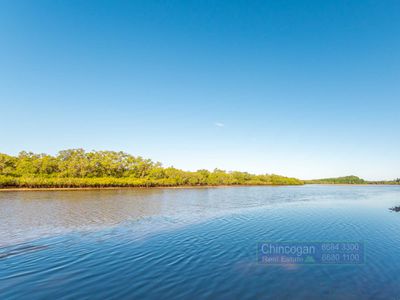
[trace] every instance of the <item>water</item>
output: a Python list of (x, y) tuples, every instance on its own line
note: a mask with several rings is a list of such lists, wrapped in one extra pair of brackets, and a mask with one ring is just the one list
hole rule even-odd
[[(400, 186), (318, 186), (293, 187), (251, 187), (176, 189), (136, 189), (116, 190), (25, 192), (0, 192), (0, 299), (10, 299), (203, 299), (397, 299), (400, 292), (400, 213), (390, 212), (388, 208), (400, 204)], [(346, 266), (262, 265), (256, 262), (257, 241), (364, 241), (366, 249), (366, 261), (364, 265)]]

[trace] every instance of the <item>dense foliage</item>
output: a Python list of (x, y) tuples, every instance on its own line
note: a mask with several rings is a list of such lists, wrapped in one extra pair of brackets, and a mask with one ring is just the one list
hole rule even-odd
[(366, 181), (356, 176), (350, 175), (352, 176), (348, 176), (333, 178), (325, 178), (323, 179), (309, 180), (305, 182), (309, 183), (328, 184), (362, 184), (366, 183)]
[(87, 152), (82, 149), (61, 150), (56, 156), (44, 154), (37, 154), (30, 152), (20, 152), (18, 156), (12, 156), (5, 154), (0, 154), (0, 187), (25, 187), (29, 188), (44, 187), (113, 187), (148, 186), (175, 186), (188, 185), (192, 186), (211, 185), (294, 185), (303, 184), (302, 180), (275, 175), (255, 175), (244, 172), (228, 172), (217, 169), (211, 172), (207, 170), (200, 170), (193, 172), (185, 171), (171, 167), (165, 168), (159, 163), (140, 157), (136, 157), (123, 152), (105, 151), (95, 151)]

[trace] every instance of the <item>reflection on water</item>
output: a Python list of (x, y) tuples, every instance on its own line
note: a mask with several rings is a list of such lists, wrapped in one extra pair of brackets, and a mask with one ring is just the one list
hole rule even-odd
[[(388, 208), (400, 204), (400, 188), (393, 186), (304, 186), (300, 187), (253, 187), (178, 189), (141, 189), (43, 192), (14, 192), (0, 193), (0, 242), (5, 246), (0, 249), (0, 294), (6, 299), (78, 298), (183, 299), (396, 299), (400, 292), (400, 263), (398, 259), (400, 246), (400, 213), (389, 212)], [(256, 264), (256, 242), (265, 241), (364, 241), (366, 248), (366, 264), (359, 266), (268, 266)]]
[[(314, 193), (311, 198), (307, 189), (292, 187), (236, 187), (232, 188), (204, 188), (182, 189), (132, 189), (110, 190), (57, 191), (7, 192), (0, 193), (0, 245), (7, 245), (34, 238), (76, 230), (89, 230), (106, 228), (125, 222), (132, 222), (149, 218), (160, 216), (160, 228), (172, 224), (179, 225), (200, 221), (230, 212), (236, 212), (243, 209), (268, 205), (275, 203), (281, 204), (290, 202), (318, 200), (333, 198), (341, 194), (337, 191), (328, 195), (322, 190), (315, 189)], [(363, 196), (351, 194), (352, 198)], [(342, 197), (347, 197), (345, 191)]]

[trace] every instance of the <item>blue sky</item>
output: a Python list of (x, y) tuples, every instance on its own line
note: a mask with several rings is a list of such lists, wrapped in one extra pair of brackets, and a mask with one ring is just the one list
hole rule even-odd
[(0, 5), (0, 99), (1, 115), (0, 152), (14, 154), (22, 150), (55, 154), (58, 150), (81, 147), (88, 150), (122, 150), (132, 154), (145, 156), (169, 165), (189, 170), (202, 168), (250, 171), (256, 173), (275, 173), (307, 179), (354, 174), (369, 179), (389, 179), (400, 177), (400, 1), (149, 1), (29, 1), (1, 0)]

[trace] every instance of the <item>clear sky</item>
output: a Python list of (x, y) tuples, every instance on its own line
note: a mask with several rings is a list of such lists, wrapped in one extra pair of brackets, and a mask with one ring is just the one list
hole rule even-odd
[(0, 0), (0, 152), (14, 154), (22, 150), (55, 154), (61, 149), (78, 148), (101, 150), (121, 150), (188, 170), (203, 168), (250, 171), (256, 173), (274, 173), (306, 179), (354, 174), (369, 179), (392, 179), (400, 176), (400, 0), (355, 1), (277, 1), (153, 1), (149, 0), (137, 1), (38, 1)]

